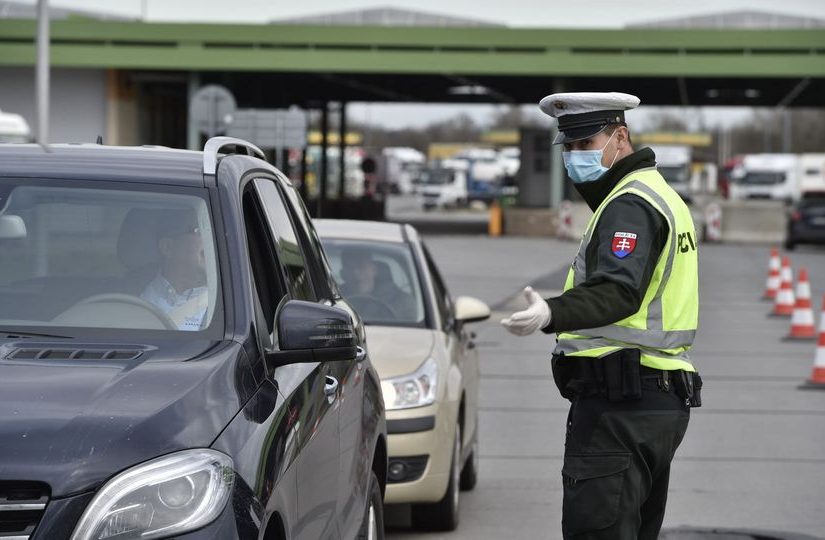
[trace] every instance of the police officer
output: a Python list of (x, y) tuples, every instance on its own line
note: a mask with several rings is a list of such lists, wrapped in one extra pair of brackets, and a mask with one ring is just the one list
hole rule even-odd
[(545, 300), (528, 286), (524, 292), (529, 307), (502, 320), (502, 325), (516, 335), (528, 335), (538, 330), (558, 336), (552, 359), (554, 379), (563, 396), (572, 402), (568, 417), (563, 468), (563, 534), (565, 539), (656, 540), (664, 517), (671, 460), (686, 431), (691, 407), (700, 405), (701, 380), (688, 357), (698, 323), (698, 293), (696, 234), (689, 209), (656, 169), (655, 155), (648, 147), (634, 152), (623, 112), (639, 105), (638, 97), (620, 93), (558, 93), (543, 98), (540, 109), (558, 120), (559, 133), (553, 144), (564, 144), (563, 161), (574, 186), (594, 213), (588, 225), (560, 296)]

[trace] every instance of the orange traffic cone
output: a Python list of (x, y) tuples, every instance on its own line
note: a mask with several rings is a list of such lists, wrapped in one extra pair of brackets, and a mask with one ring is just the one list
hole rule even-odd
[(811, 377), (799, 388), (806, 389), (810, 388), (821, 389), (825, 389), (825, 297), (823, 297), (823, 310), (820, 325), (819, 337)]
[(799, 278), (796, 291), (796, 301), (792, 316), (790, 332), (785, 339), (815, 339), (816, 333), (814, 315), (813, 309), (811, 303), (811, 290), (807, 271), (804, 267), (799, 270)]
[(795, 300), (792, 285), (793, 277), (789, 259), (787, 256), (782, 258), (782, 264), (780, 276), (781, 280), (780, 287), (776, 296), (772, 316), (791, 316), (794, 309)]
[(773, 299), (776, 297), (780, 284), (780, 260), (777, 247), (771, 248), (771, 253), (769, 261), (769, 268), (765, 291), (763, 297), (765, 299)]

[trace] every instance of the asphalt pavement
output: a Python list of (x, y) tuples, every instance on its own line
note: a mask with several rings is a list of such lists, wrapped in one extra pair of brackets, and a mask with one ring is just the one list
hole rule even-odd
[[(787, 343), (780, 340), (789, 329), (789, 320), (766, 317), (771, 305), (760, 299), (766, 279), (768, 246), (700, 246), (700, 326), (692, 358), (705, 379), (704, 407), (694, 410), (687, 435), (674, 460), (665, 528), (690, 527), (724, 527), (793, 532), (825, 537), (825, 391), (798, 390), (798, 386), (810, 375), (815, 349), (814, 342)], [(437, 235), (426, 240), (454, 296), (468, 294), (484, 300), (496, 310), (490, 321), (477, 325), (482, 374), (480, 397), (480, 479), (474, 492), (462, 493), (461, 524), (454, 533), (415, 533), (404, 527), (404, 508), (390, 508), (390, 539), (559, 539), (562, 494), (560, 478), (567, 402), (558, 395), (550, 374), (549, 358), (554, 339), (542, 334), (519, 339), (502, 330), (497, 321), (512, 309), (521, 307), (520, 289), (530, 283), (549, 295), (561, 288), (562, 278), (577, 249), (576, 243), (542, 239)], [(825, 283), (825, 250), (808, 248), (792, 253), (792, 263), (806, 265), (811, 275), (817, 319)]]

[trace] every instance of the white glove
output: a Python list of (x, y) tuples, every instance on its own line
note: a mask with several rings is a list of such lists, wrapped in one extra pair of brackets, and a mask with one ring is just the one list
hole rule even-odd
[(537, 330), (545, 327), (550, 324), (552, 317), (550, 309), (547, 303), (538, 293), (528, 286), (524, 290), (524, 295), (527, 301), (528, 305), (527, 309), (520, 311), (514, 313), (510, 316), (501, 320), (501, 324), (511, 333), (520, 336), (525, 336), (531, 334)]

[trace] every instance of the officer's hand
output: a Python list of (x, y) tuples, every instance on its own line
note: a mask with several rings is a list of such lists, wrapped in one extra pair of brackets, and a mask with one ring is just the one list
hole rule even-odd
[(528, 303), (527, 309), (514, 313), (510, 316), (501, 320), (501, 324), (511, 333), (519, 336), (523, 336), (531, 334), (537, 330), (545, 327), (550, 324), (552, 318), (550, 309), (547, 303), (538, 293), (528, 286), (524, 290), (524, 295)]

